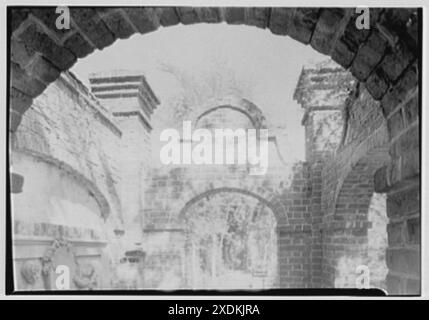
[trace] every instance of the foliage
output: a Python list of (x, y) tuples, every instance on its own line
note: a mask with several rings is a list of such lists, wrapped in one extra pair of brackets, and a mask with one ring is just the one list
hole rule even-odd
[(166, 102), (170, 110), (173, 110), (171, 118), (171, 123), (177, 123), (187, 119), (191, 119), (194, 115), (203, 111), (204, 107), (209, 100), (230, 96), (245, 97), (251, 100), (252, 90), (255, 86), (255, 82), (251, 79), (239, 79), (236, 73), (227, 65), (226, 60), (218, 57), (211, 60), (211, 65), (209, 61), (209, 69), (198, 74), (195, 70), (188, 72), (174, 65), (163, 62), (159, 62), (159, 69), (171, 75), (178, 83), (181, 89), (180, 93), (173, 96)]

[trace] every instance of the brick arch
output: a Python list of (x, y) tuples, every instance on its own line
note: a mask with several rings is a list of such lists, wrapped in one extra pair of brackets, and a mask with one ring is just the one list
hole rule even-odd
[(11, 56), (10, 124), (9, 129), (13, 133), (19, 124), (23, 113), (30, 107), (33, 99), (43, 92), (48, 84), (56, 80), (61, 72), (70, 69), (79, 58), (83, 58), (97, 49), (102, 49), (111, 45), (118, 39), (125, 39), (136, 33), (144, 34), (165, 27), (179, 24), (212, 23), (225, 22), (232, 25), (247, 25), (269, 30), (276, 35), (288, 36), (304, 44), (308, 44), (321, 53), (329, 56), (345, 68), (349, 68), (354, 76), (360, 81), (364, 82), (371, 95), (377, 100), (382, 100), (382, 106), (386, 117), (392, 112), (397, 104), (404, 101), (409, 90), (417, 86), (417, 74), (416, 51), (419, 46), (418, 23), (417, 11), (413, 9), (371, 9), (371, 30), (357, 30), (355, 23), (356, 14), (354, 8), (249, 8), (233, 7), (229, 8), (197, 7), (142, 7), (114, 8), (104, 7), (92, 8), (70, 7), (71, 28), (67, 30), (58, 30), (55, 26), (56, 15), (54, 6), (42, 8), (10, 8)]
[(276, 197), (275, 195), (269, 192), (262, 195), (255, 192), (246, 189), (234, 187), (219, 187), (204, 191), (187, 201), (180, 211), (179, 214), (179, 220), (184, 220), (187, 210), (199, 201), (207, 197), (221, 193), (235, 193), (249, 196), (254, 198), (258, 200), (266, 206), (271, 209), (275, 217), (277, 222), (282, 221), (282, 224), (287, 224), (287, 212), (285, 207), (280, 201), (275, 199)]
[(385, 148), (379, 148), (369, 153), (356, 162), (348, 173), (343, 181), (339, 186), (339, 192), (335, 200), (335, 208), (334, 219), (349, 220), (349, 219), (356, 220), (355, 215), (357, 215), (365, 221), (372, 195), (375, 191), (374, 180), (375, 173), (382, 167), (390, 163), (391, 159), (387, 149)]
[(276, 269), (277, 275), (274, 287), (289, 286), (281, 282), (282, 277), (285, 273), (284, 266), (281, 262), (287, 260), (288, 254), (292, 253), (301, 254), (296, 248), (287, 250), (285, 246), (281, 247), (281, 232), (282, 228), (287, 227), (288, 223), (286, 207), (278, 200), (275, 199), (276, 195), (270, 192), (266, 192), (262, 194), (242, 188), (232, 187), (218, 187), (204, 191), (187, 201), (180, 211), (178, 220), (185, 221), (185, 218), (187, 210), (204, 198), (221, 193), (227, 192), (228, 193), (235, 193), (249, 196), (258, 200), (272, 211), (276, 220), (276, 227), (274, 231), (277, 237), (277, 248), (276, 252), (277, 256), (277, 262)]
[[(375, 191), (374, 180), (375, 172), (381, 167), (389, 163), (391, 159), (387, 148), (380, 147), (372, 150), (358, 160), (347, 173), (344, 179), (339, 185), (339, 192), (335, 199), (334, 214), (325, 219), (323, 253), (322, 270), (325, 286), (342, 288), (347, 287), (356, 287), (356, 268), (361, 265), (368, 266), (372, 263), (370, 256), (370, 249), (373, 249), (368, 232), (372, 225), (369, 214), (372, 197)], [(375, 284), (370, 282), (371, 286)]]
[(243, 98), (229, 97), (225, 97), (225, 98), (213, 100), (208, 103), (205, 111), (199, 114), (196, 118), (194, 122), (196, 127), (200, 120), (211, 113), (221, 109), (228, 109), (236, 111), (245, 115), (250, 121), (255, 129), (266, 129), (267, 127), (266, 119), (263, 113), (259, 107), (253, 103), (248, 100)]

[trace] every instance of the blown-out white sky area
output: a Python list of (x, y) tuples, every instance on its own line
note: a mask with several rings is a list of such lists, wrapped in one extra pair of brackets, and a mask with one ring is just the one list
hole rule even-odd
[[(166, 28), (161, 28), (154, 32), (143, 35), (137, 34), (125, 40), (117, 40), (112, 46), (96, 52), (79, 61), (71, 70), (87, 85), (89, 73), (114, 69), (137, 70), (143, 71), (149, 84), (162, 103), (158, 108), (158, 114), (162, 114), (164, 104), (180, 91), (181, 87), (172, 75), (162, 70), (161, 64), (167, 64), (198, 78), (208, 72), (233, 72), (238, 82), (251, 88), (251, 95), (247, 98), (257, 105), (264, 113), (272, 129), (281, 128), (278, 139), (282, 154), (286, 161), (304, 160), (304, 131), (301, 125), (303, 110), (292, 98), (297, 81), (303, 65), (315, 63), (328, 59), (308, 46), (304, 45), (288, 37), (274, 35), (270, 31), (247, 26), (234, 26), (223, 24), (198, 24), (187, 26), (180, 25)], [(220, 70), (219, 63), (223, 66)]]

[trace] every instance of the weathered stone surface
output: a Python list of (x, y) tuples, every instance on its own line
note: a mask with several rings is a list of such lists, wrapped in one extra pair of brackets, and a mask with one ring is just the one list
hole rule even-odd
[(421, 292), (421, 281), (420, 281), (416, 279), (407, 279), (405, 293), (411, 295), (419, 295)]
[(352, 73), (358, 80), (362, 81), (366, 80), (372, 71), (382, 58), (384, 55), (387, 44), (383, 37), (376, 31), (373, 31), (366, 42), (360, 47), (358, 51), (350, 69)]
[(391, 154), (393, 158), (397, 158), (409, 152), (413, 149), (419, 149), (419, 145), (420, 139), (418, 126), (414, 126), (401, 134), (401, 135), (394, 143), (391, 148)]
[(339, 64), (345, 68), (348, 68), (352, 62), (356, 53), (351, 50), (350, 50), (346, 43), (341, 39), (339, 39), (336, 43), (333, 49), (332, 54), (332, 59)]
[(152, 8), (144, 8), (135, 7), (131, 8), (127, 8), (123, 9), (131, 21), (138, 30), (139, 32), (143, 34), (157, 30), (160, 25), (159, 17), (156, 13), (156, 9)]
[(403, 282), (401, 278), (390, 273), (389, 273), (386, 278), (387, 288), (388, 293), (394, 295), (399, 295), (404, 293), (403, 284)]
[(400, 109), (397, 111), (392, 115), (390, 117), (387, 121), (388, 130), (390, 138), (391, 140), (395, 137), (400, 134), (404, 127), (404, 123), (403, 119), (402, 110)]
[(409, 101), (405, 103), (404, 108), (403, 106), (405, 120), (407, 125), (409, 125), (415, 122), (415, 121), (419, 119), (419, 115), (421, 110), (421, 107), (419, 101), (419, 94), (417, 91), (416, 93)]
[(375, 28), (378, 18), (383, 9), (377, 8), (370, 8), (370, 29), (358, 29), (356, 26), (356, 18), (362, 13), (357, 13), (352, 8), (351, 12), (351, 16), (347, 23), (343, 33), (341, 34), (340, 38), (341, 42), (345, 44), (350, 52), (356, 54), (360, 45), (367, 39), (371, 32), (371, 29)]
[(342, 32), (346, 22), (346, 20), (349, 16), (348, 10), (344, 9), (336, 8), (331, 8), (327, 9), (322, 9), (318, 20), (311, 39), (311, 46), (316, 50), (324, 54), (329, 54), (333, 48), (334, 45), (341, 31)]
[(383, 71), (378, 65), (375, 70), (371, 73), (367, 80), (365, 84), (367, 89), (370, 93), (373, 98), (377, 100), (379, 100), (383, 97), (387, 90), (389, 86), (389, 83), (384, 72)]
[[(390, 151), (393, 159), (391, 164), (377, 171), (374, 177), (375, 190), (386, 190), (405, 181), (414, 183), (420, 172), (420, 137), (418, 124), (419, 105), (416, 90), (418, 78), (417, 63), (408, 66), (414, 59), (416, 44), (416, 13), (413, 9), (401, 11), (391, 8), (383, 17), (380, 24), (372, 28), (368, 39), (368, 32), (357, 32), (350, 19), (342, 35), (334, 26), (341, 25), (341, 15), (324, 8), (319, 16), (319, 8), (288, 9), (273, 8), (269, 25), (273, 33), (286, 34), (304, 43), (310, 42), (322, 52), (328, 52), (335, 42), (331, 57), (344, 66), (350, 66), (358, 80), (366, 80), (366, 89), (376, 99), (381, 99), (391, 137), (396, 137)], [(31, 24), (29, 20), (19, 28), (11, 42), (12, 54), (11, 74), (12, 86), (9, 124), (11, 131), (15, 131), (22, 118), (21, 113), (27, 109), (32, 98), (40, 94), (48, 83), (56, 79), (60, 71), (69, 68), (77, 57), (83, 57), (93, 51), (93, 46), (86, 39), (100, 49), (114, 42), (116, 38), (128, 37), (133, 31), (116, 9), (109, 8), (92, 10), (88, 8), (71, 8), (72, 16), (78, 30), (63, 37), (54, 30), (48, 32), (38, 24)], [(387, 280), (389, 293), (419, 292), (416, 270), (406, 264), (410, 261), (417, 266), (415, 252), (407, 247), (398, 251), (395, 246), (401, 244), (416, 248), (420, 238), (419, 201), (419, 191), (417, 187), (410, 196), (400, 192), (388, 197), (387, 212), (390, 218), (394, 220), (389, 228), (390, 255), (388, 264), (392, 271)], [(178, 11), (183, 23), (206, 22), (218, 22), (222, 20), (222, 12), (215, 8), (172, 8), (152, 8), (149, 14), (145, 8), (128, 9), (127, 16), (134, 26), (143, 33), (155, 30), (159, 24), (165, 26), (179, 23)], [(296, 228), (282, 228), (282, 247), (287, 249), (281, 259), (281, 283), (291, 286), (310, 282), (307, 274), (309, 263), (303, 255), (310, 254), (300, 250), (309, 245), (308, 238), (293, 239), (287, 238), (289, 234), (301, 234), (310, 230), (301, 225)], [(292, 190), (297, 193), (273, 205), (274, 211), (281, 211), (284, 205), (293, 210), (291, 218), (278, 221), (298, 223), (312, 219), (312, 209), (322, 211), (321, 200), (323, 187), (321, 182), (312, 184), (310, 188), (304, 180)], [(311, 281), (333, 281), (337, 257), (328, 255), (333, 252), (345, 252), (352, 249), (344, 244), (348, 236), (364, 237), (366, 230), (360, 225), (349, 230), (339, 230), (336, 236), (331, 236), (326, 229), (324, 249), (327, 253), (323, 259), (315, 254), (316, 267), (310, 270), (316, 275)], [(356, 107), (357, 103), (351, 103), (348, 137), (354, 137), (349, 142), (358, 141), (362, 136), (369, 137), (379, 126), (379, 118), (369, 111), (380, 107), (370, 102)], [(224, 11), (227, 23), (255, 25), (264, 28), (267, 24), (267, 8), (229, 8)], [(343, 155), (343, 167), (362, 156), (383, 139), (369, 139), (351, 154), (346, 147), (338, 152)], [(349, 209), (362, 218), (363, 203), (348, 204), (334, 203), (339, 213)], [(329, 177), (336, 182), (346, 176), (347, 169), (334, 168), (329, 171)], [(16, 11), (12, 27), (16, 29), (27, 16), (28, 11)], [(34, 15), (48, 27), (52, 24), (52, 14), (45, 15), (40, 11)], [(359, 122), (362, 133), (355, 136), (354, 122)], [(290, 261), (286, 254), (294, 250), (300, 254)], [(54, 33), (62, 37), (61, 46), (55, 37), (49, 37)], [(364, 95), (361, 90), (358, 100), (366, 101)], [(311, 193), (313, 208), (306, 197)], [(291, 265), (306, 266), (295, 270)], [(319, 248), (313, 252), (323, 252), (319, 242)], [(344, 182), (352, 185), (353, 179)], [(331, 14), (336, 19), (327, 19)], [(65, 131), (69, 122), (64, 122)]]
[(159, 19), (162, 26), (171, 26), (180, 23), (180, 19), (175, 8), (171, 7), (156, 7), (154, 9)]
[(200, 22), (197, 12), (193, 7), (178, 7), (177, 10), (180, 20), (181, 23), (186, 25)]
[(29, 74), (39, 79), (48, 85), (51, 82), (55, 81), (60, 75), (60, 70), (58, 69), (47, 60), (41, 56), (37, 56), (28, 66), (26, 70)]
[[(357, 15), (355, 12), (351, 17), (347, 23), (344, 31), (340, 38), (348, 47), (352, 52), (356, 53), (359, 47), (368, 37), (371, 31), (366, 29), (359, 30), (356, 26), (356, 21)], [(371, 12), (372, 13), (372, 9)]]
[(401, 74), (414, 58), (414, 56), (407, 46), (404, 42), (399, 42), (394, 49), (390, 49), (384, 58), (380, 65), (384, 72), (387, 76), (391, 82), (395, 82)]
[(102, 49), (112, 44), (116, 39), (112, 33), (98, 15), (96, 10), (89, 8), (71, 8), (70, 11), (71, 16), (74, 21), (79, 27), (79, 28), (90, 40), (98, 49)]
[(20, 114), (22, 114), (30, 107), (32, 103), (32, 99), (31, 98), (20, 91), (12, 87), (10, 90), (10, 109), (15, 111)]
[(387, 225), (388, 241), (389, 246), (402, 246), (405, 242), (405, 226), (403, 222), (399, 222), (397, 223), (390, 223)]
[(134, 32), (134, 30), (130, 24), (125, 18), (123, 13), (119, 10), (110, 10), (107, 15), (103, 15), (102, 19), (108, 27), (112, 32), (116, 38), (125, 39), (130, 37)]
[(407, 220), (406, 225), (407, 226), (406, 231), (406, 239), (407, 243), (412, 245), (415, 244), (420, 244), (421, 238), (420, 236), (421, 230), (420, 218), (412, 218)]
[(199, 21), (205, 23), (217, 23), (222, 21), (222, 12), (220, 11), (224, 10), (223, 8), (203, 7), (198, 7), (200, 8), (195, 8)]
[(14, 8), (12, 9), (11, 10), (11, 32), (14, 32), (26, 18), (27, 18), (30, 11), (30, 9), (26, 8)]
[(418, 15), (415, 11), (411, 16), (409, 20), (407, 21), (406, 25), (407, 29), (407, 33), (409, 36), (407, 43), (411, 46), (411, 48), (417, 49), (421, 49), (421, 46), (419, 38), (419, 30)]
[[(99, 191), (93, 189), (93, 192), (101, 192), (109, 202), (106, 208), (100, 201), (101, 210), (111, 210), (112, 214), (118, 211), (118, 201), (115, 197), (116, 187), (113, 181), (117, 180), (118, 170), (117, 160), (115, 154), (108, 154), (107, 150), (118, 150), (120, 133), (108, 119), (94, 98), (85, 93), (83, 85), (77, 82), (68, 72), (50, 85), (46, 92), (34, 101), (32, 107), (26, 112), (16, 133), (16, 142), (15, 146), (17, 150), (26, 150), (50, 159), (54, 159), (63, 165), (64, 170), (71, 170), (98, 186)], [(97, 137), (89, 146), (88, 143), (90, 136)], [(107, 215), (110, 213), (105, 211), (101, 213)], [(81, 98), (86, 95), (86, 99)], [(89, 147), (92, 151), (87, 151)], [(49, 115), (48, 119), (45, 115)]]
[(75, 32), (75, 33), (69, 36), (64, 42), (64, 47), (68, 49), (78, 58), (82, 58), (93, 52), (95, 49), (79, 32)]
[(56, 21), (59, 16), (60, 15), (56, 13), (56, 7), (41, 7), (37, 8), (38, 7), (31, 9), (31, 13), (45, 25), (60, 39), (69, 34), (72, 32), (72, 25), (70, 29), (58, 29), (56, 26)]
[(225, 21), (229, 24), (244, 24), (245, 22), (245, 8), (241, 7), (227, 7), (229, 8), (225, 8)]
[(272, 33), (279, 35), (286, 35), (288, 32), (288, 27), (292, 22), (292, 20), (295, 9), (291, 8), (277, 8), (275, 7), (271, 9), (271, 13), (269, 23), (269, 29), (270, 29)]
[(288, 31), (288, 35), (292, 38), (306, 44), (310, 43), (311, 36), (316, 25), (319, 15), (319, 8), (314, 8), (307, 7), (303, 8), (296, 8), (293, 17), (293, 22), (290, 26)]
[(221, 13), (222, 8), (201, 7), (195, 8), (197, 7), (178, 7), (177, 12), (180, 18), (180, 22), (186, 25), (190, 24), (203, 22), (204, 23), (214, 23), (221, 22), (222, 18)]
[(416, 88), (418, 81), (417, 67), (415, 64), (410, 66), (398, 82), (392, 87), (388, 91), (384, 96), (381, 103), (385, 116), (387, 116), (400, 104), (404, 102), (407, 98), (408, 94)]
[(265, 28), (267, 27), (269, 22), (270, 12), (270, 11), (274, 9), (267, 8), (249, 7), (248, 6), (245, 10), (246, 24), (248, 25), (255, 26), (261, 28)]
[(24, 182), (24, 178), (23, 176), (16, 173), (11, 173), (10, 177), (11, 185), (10, 192), (13, 193), (21, 193)]
[(39, 52), (45, 56), (49, 60), (57, 66), (61, 71), (69, 69), (76, 61), (76, 57), (67, 49), (63, 47), (58, 45), (47, 35), (39, 28), (35, 24), (31, 24), (19, 35), (19, 39), (27, 46)]
[(420, 210), (420, 204), (419, 206), (420, 199), (418, 186), (413, 188), (407, 189), (402, 192), (398, 192), (391, 196), (388, 196), (387, 201), (387, 213), (390, 218), (397, 218), (418, 213)]
[[(415, 179), (419, 177), (420, 173), (420, 160), (421, 156), (420, 151), (420, 146), (415, 146), (415, 142), (412, 143), (414, 147), (409, 149), (409, 151), (401, 156), (401, 181), (405, 181), (409, 179)], [(420, 140), (417, 140), (417, 144), (418, 142)]]
[(420, 273), (420, 257), (419, 252), (415, 250), (403, 249), (387, 249), (386, 262), (390, 270), (398, 272), (407, 273), (418, 276)]
[(19, 113), (13, 110), (10, 110), (9, 115), (9, 131), (11, 132), (15, 132), (17, 129), (21, 121), (22, 117), (23, 116)]
[(364, 29), (361, 30), (356, 27), (356, 19), (360, 14), (355, 12), (353, 9), (351, 12), (351, 16), (346, 25), (344, 30), (337, 41), (331, 54), (333, 59), (344, 67), (348, 68), (353, 60), (361, 44), (366, 41), (371, 32), (371, 28), (374, 28), (379, 17), (381, 9), (377, 8), (370, 8), (370, 30)]
[(380, 193), (385, 192), (390, 186), (387, 179), (388, 172), (388, 168), (387, 166), (383, 166), (375, 172), (374, 177), (374, 191)]
[(46, 86), (45, 84), (29, 75), (16, 64), (11, 62), (11, 82), (12, 86), (31, 97), (35, 97), (42, 93)]
[[(124, 9), (131, 21), (140, 32), (144, 33), (156, 30), (159, 24), (167, 26), (181, 22), (186, 24), (200, 22), (220, 22), (224, 19), (231, 24), (247, 24), (263, 28), (268, 25), (274, 34), (289, 34), (292, 38), (308, 44), (313, 35), (313, 46), (321, 52), (331, 51), (332, 58), (344, 67), (352, 65), (351, 70), (359, 80), (366, 80), (382, 54), (385, 43), (380, 39), (378, 28), (383, 34), (383, 40), (401, 45), (387, 54), (381, 65), (381, 69), (372, 74), (366, 87), (376, 99), (380, 99), (386, 90), (387, 82), (397, 80), (404, 68), (413, 58), (411, 54), (415, 47), (410, 46), (410, 41), (402, 38), (409, 34), (408, 29), (416, 28), (416, 10), (403, 10), (389, 9), (384, 12), (379, 8), (372, 8), (370, 17), (371, 26), (376, 25), (368, 39), (368, 30), (356, 30), (354, 17), (358, 14), (354, 13), (342, 30), (342, 23), (346, 20), (343, 9), (324, 9), (319, 12), (319, 8), (245, 8), (235, 7), (226, 9), (203, 7), (166, 7), (144, 8), (134, 7)], [(36, 51), (46, 51), (46, 58), (63, 70), (73, 63), (74, 56), (81, 58), (93, 51), (93, 46), (85, 41), (86, 36), (97, 48), (101, 49), (114, 42), (116, 38), (125, 38), (131, 35), (133, 31), (122, 16), (118, 8), (71, 8), (72, 20), (85, 35), (72, 30), (63, 37), (61, 32), (57, 35), (64, 40), (65, 58), (59, 59), (57, 53), (60, 49), (53, 49), (49, 36), (39, 34), (36, 38), (31, 32), (25, 32), (27, 40), (35, 38), (37, 43), (44, 42), (43, 46), (37, 45)], [(54, 7), (34, 9), (33, 15), (56, 34), (53, 24), (55, 14), (51, 12)], [(24, 52), (21, 56), (16, 52), (14, 60), (23, 67), (33, 53), (33, 47), (27, 45), (26, 50), (13, 50)], [(13, 9), (14, 20), (20, 23), (28, 14), (29, 10)], [(19, 43), (13, 42), (13, 46), (18, 47)], [(333, 48), (327, 43), (335, 43)], [(394, 39), (389, 32), (394, 33)], [(113, 33), (109, 31), (108, 24)], [(336, 42), (337, 32), (339, 37)], [(179, 20), (178, 11), (181, 17)]]
[(410, 39), (408, 36), (407, 29), (407, 25), (411, 19), (415, 18), (416, 13), (415, 9), (408, 8), (404, 8), (401, 10), (396, 10), (393, 8), (385, 8), (380, 17), (377, 27), (382, 30), (386, 37), (390, 42), (393, 48), (395, 46), (399, 39), (406, 41), (409, 45), (414, 46), (410, 43)]
[(11, 61), (12, 61), (18, 64), (21, 68), (25, 68), (31, 60), (33, 57), (35, 52), (34, 49), (28, 47), (22, 42), (12, 37), (11, 42)]

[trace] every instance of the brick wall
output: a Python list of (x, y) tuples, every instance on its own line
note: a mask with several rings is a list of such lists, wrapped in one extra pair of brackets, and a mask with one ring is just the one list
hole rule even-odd
[(80, 267), (93, 267), (98, 279), (97, 288), (111, 288), (111, 264), (121, 252), (114, 252), (118, 244), (113, 231), (121, 214), (119, 159), (110, 151), (120, 148), (121, 131), (114, 122), (107, 111), (72, 74), (65, 73), (36, 99), (24, 116), (20, 127), (13, 137), (11, 155), (11, 166), (25, 177), (25, 183), (22, 192), (12, 197), (13, 209), (13, 218), (15, 270), (17, 277), (16, 285), (18, 289), (40, 289), (55, 288), (43, 275), (33, 283), (22, 276), (22, 271), (30, 265), (40, 270), (43, 266), (42, 260), (50, 251), (50, 247), (55, 239), (66, 239), (73, 248), (74, 254), (53, 255), (54, 264), (60, 261), (71, 268), (71, 289), (80, 289), (73, 281)]
[[(311, 45), (315, 50), (329, 55), (344, 68), (349, 68), (351, 73), (366, 89), (360, 88), (355, 101), (366, 101), (376, 107), (365, 111), (366, 102), (357, 107), (358, 102), (344, 110), (351, 131), (346, 133), (342, 146), (332, 154), (333, 148), (329, 152), (333, 157), (327, 166), (312, 160), (310, 174), (318, 181), (320, 173), (322, 187), (321, 198), (321, 216), (335, 217), (336, 200), (341, 193), (343, 183), (362, 159), (371, 163), (372, 155), (381, 155), (388, 149), (391, 159), (375, 173), (375, 191), (387, 193), (389, 224), (389, 248), (387, 258), (389, 269), (387, 284), (392, 292), (417, 293), (419, 247), (415, 242), (420, 229), (419, 223), (420, 215), (418, 192), (420, 169), (420, 143), (419, 120), (420, 106), (418, 84), (419, 49), (418, 14), (417, 9), (371, 9), (371, 23), (378, 26), (367, 31), (356, 30), (354, 22), (356, 17), (352, 9), (327, 8), (165, 8), (102, 9), (72, 8), (71, 13), (75, 23), (70, 31), (58, 32), (54, 26), (55, 16), (53, 8), (36, 9), (22, 8), (12, 8), (11, 41), (11, 77), (9, 129), (17, 148), (23, 148), (20, 141), (31, 141), (42, 131), (29, 125), (25, 115), (34, 113), (32, 104), (61, 73), (71, 67), (76, 61), (95, 50), (109, 46), (118, 38), (127, 38), (137, 31), (143, 33), (153, 31), (162, 26), (203, 22), (226, 22), (232, 24), (244, 24), (266, 28), (279, 35), (287, 35), (303, 43)], [(99, 201), (108, 203), (112, 211), (120, 206), (112, 182), (116, 174), (113, 168), (104, 164), (100, 174), (98, 163), (93, 167), (91, 159), (80, 159), (68, 149), (66, 155), (55, 154), (55, 158), (74, 159), (69, 165), (95, 183)], [(44, 138), (27, 144), (49, 154), (49, 144), (55, 145), (56, 132), (43, 129)], [(404, 208), (400, 205), (398, 218), (393, 218), (392, 201), (404, 197)], [(322, 240), (323, 246), (330, 242), (329, 237), (313, 228), (311, 238)], [(26, 122), (26, 130), (34, 130), (25, 138), (17, 139), (20, 122)], [(311, 205), (317, 213), (312, 219), (318, 221), (319, 200), (316, 191), (311, 197)], [(374, 110), (381, 110), (387, 124), (376, 125), (380, 116), (370, 116)], [(292, 273), (302, 280), (306, 277), (305, 272), (291, 270), (284, 278), (295, 282), (289, 277)], [(308, 241), (301, 237), (297, 242), (307, 258)], [(110, 122), (102, 113), (96, 112), (104, 126), (95, 132), (103, 132), (105, 125)], [(59, 105), (54, 101), (40, 109), (41, 120), (46, 109)], [(324, 265), (330, 275), (335, 273), (334, 262)], [(281, 236), (279, 241), (293, 248), (295, 244)], [(318, 252), (310, 262), (316, 265), (319, 258)], [(62, 132), (59, 138), (69, 130), (66, 126), (59, 128)], [(313, 136), (316, 131), (312, 127), (306, 131)], [(414, 262), (407, 272), (405, 267), (410, 261)], [(310, 183), (318, 191), (319, 182)], [(100, 177), (106, 178), (107, 183), (99, 183)], [(65, 111), (54, 110), (60, 115)], [(313, 148), (307, 147), (308, 155)], [(47, 138), (49, 143), (40, 142)], [(315, 253), (320, 249), (315, 245)], [(64, 150), (59, 146), (54, 149)]]
[(273, 34), (291, 37), (305, 44), (309, 44), (316, 50), (331, 57), (335, 61), (346, 69), (350, 68), (351, 72), (359, 81), (363, 82), (375, 100), (386, 100), (386, 108), (395, 108), (397, 100), (406, 86), (413, 82), (412, 87), (416, 85), (415, 79), (410, 82), (404, 72), (418, 57), (419, 43), (418, 12), (417, 8), (371, 8), (371, 26), (370, 30), (358, 30), (355, 24), (358, 15), (353, 8), (229, 8), (216, 7), (210, 8), (189, 7), (83, 8), (71, 7), (70, 12), (74, 23), (71, 29), (66, 31), (58, 31), (55, 26), (55, 7), (31, 8), (10, 8), (10, 15), (13, 21), (10, 29), (12, 53), (11, 76), (12, 81), (11, 102), (10, 131), (14, 132), (21, 120), (22, 114), (31, 106), (31, 100), (43, 92), (48, 84), (56, 80), (61, 72), (71, 68), (78, 58), (83, 58), (97, 49), (102, 49), (114, 43), (116, 39), (125, 39), (137, 32), (143, 34), (157, 30), (161, 26), (165, 27), (180, 24), (204, 23), (208, 22), (215, 23), (241, 24), (269, 29)]
[[(185, 213), (200, 200), (220, 192), (236, 193), (255, 197), (266, 204), (276, 216), (277, 227), (279, 275), (278, 286), (283, 287), (310, 287), (317, 269), (317, 256), (311, 256), (311, 247), (317, 239), (313, 239), (312, 233), (311, 196), (311, 187), (307, 165), (303, 163), (294, 165), (289, 168), (285, 167), (269, 170), (269, 175), (259, 176), (250, 176), (245, 168), (223, 166), (203, 167), (179, 167), (172, 169), (155, 169), (148, 175), (144, 217), (146, 232), (152, 233), (157, 230), (167, 232), (170, 228), (174, 233), (178, 229), (186, 231)], [(181, 245), (185, 248), (185, 238)]]
[[(134, 97), (112, 97), (112, 89), (106, 91), (101, 84), (94, 85), (97, 89), (93, 95), (72, 73), (64, 73), (60, 78), (49, 86), (33, 103), (31, 107), (24, 115), (20, 127), (12, 138), (11, 164), (27, 179), (22, 195), (15, 197), (15, 223), (17, 232), (16, 237), (29, 236), (26, 243), (15, 248), (23, 258), (28, 252), (28, 247), (39, 241), (38, 237), (43, 236), (46, 243), (40, 248), (41, 252), (55, 239), (62, 238), (79, 243), (78, 249), (84, 251), (83, 257), (93, 254), (94, 259), (91, 263), (98, 264), (98, 272), (101, 279), (99, 285), (105, 288), (115, 287), (121, 281), (114, 278), (115, 270), (125, 251), (142, 241), (141, 223), (139, 214), (143, 207), (143, 183), (146, 170), (150, 162), (149, 119), (144, 119), (135, 111), (142, 112), (152, 106), (143, 96), (140, 101)], [(38, 168), (40, 162), (44, 163), (53, 171), (36, 182), (30, 167)], [(45, 207), (43, 215), (37, 216), (37, 212), (44, 210), (35, 206), (30, 210), (36, 213), (27, 213), (30, 202), (39, 203), (42, 198)], [(77, 185), (65, 194), (57, 194), (70, 179), (75, 182), (68, 182), (69, 186)], [(82, 203), (80, 208), (69, 209), (70, 203)], [(137, 87), (140, 95), (143, 93), (141, 80), (140, 76)], [(112, 106), (127, 106), (128, 110), (112, 109)], [(84, 216), (77, 214), (70, 216), (72, 210), (77, 210)], [(112, 79), (104, 75), (95, 79)], [(111, 95), (107, 97), (96, 97), (106, 93)], [(99, 220), (91, 224), (94, 215)], [(53, 210), (49, 205), (57, 205)], [(55, 179), (56, 174), (63, 178)], [(34, 187), (38, 182), (40, 187)], [(145, 87), (148, 92), (151, 88)]]
[(401, 190), (388, 192), (387, 197), (387, 213), (389, 217), (389, 223), (387, 229), (388, 237), (387, 264), (389, 268), (389, 273), (387, 277), (387, 289), (390, 294), (407, 294), (414, 295), (420, 293), (420, 282), (421, 276), (420, 263), (420, 239), (421, 228), (420, 221), (420, 185), (417, 183)]
[[(331, 130), (335, 136), (341, 132), (340, 137), (330, 148), (320, 148), (326, 153), (314, 153), (318, 146), (315, 132), (325, 125), (332, 125), (332, 121), (315, 121), (314, 114), (322, 112), (316, 105), (310, 105), (307, 101), (324, 101), (317, 98), (320, 85), (313, 78), (325, 77), (323, 90), (328, 90), (330, 84), (335, 86), (335, 78), (324, 70), (304, 68), (295, 95), (306, 110), (306, 115), (303, 120), (306, 130), (307, 157), (311, 171), (313, 187), (313, 223), (314, 237), (321, 241), (312, 248), (315, 261), (321, 261), (315, 271), (320, 285), (326, 287), (355, 287), (358, 274), (357, 267), (363, 265), (370, 267), (370, 286), (386, 289), (390, 293), (412, 294), (418, 292), (417, 280), (419, 269), (415, 268), (405, 272), (404, 261), (410, 261), (415, 265), (419, 266), (419, 248), (417, 242), (407, 242), (406, 237), (408, 218), (406, 214), (399, 218), (399, 224), (392, 223), (389, 192), (386, 200), (379, 200), (377, 204), (372, 204), (373, 199), (383, 196), (374, 192), (385, 193), (388, 189), (385, 175), (397, 168), (394, 163), (402, 151), (401, 147), (407, 150), (418, 150), (418, 130), (413, 127), (418, 116), (418, 95), (414, 88), (396, 111), (396, 116), (386, 118), (382, 102), (374, 100), (364, 85), (351, 82), (351, 86), (339, 89), (345, 96), (334, 90), (334, 97), (342, 96), (338, 105), (340, 126)], [(409, 238), (416, 239), (420, 231), (418, 205), (418, 199), (409, 200), (417, 207), (412, 211), (409, 230), (414, 234)], [(407, 166), (407, 173), (419, 166), (415, 160)], [(406, 135), (407, 144), (398, 142), (394, 136)], [(415, 195), (418, 195), (418, 185), (413, 186)], [(341, 73), (342, 71), (331, 68), (331, 73)], [(386, 231), (387, 220), (391, 221)], [(387, 267), (390, 273), (386, 279)], [(407, 129), (406, 125), (411, 125), (411, 129)]]

